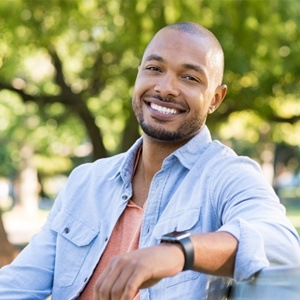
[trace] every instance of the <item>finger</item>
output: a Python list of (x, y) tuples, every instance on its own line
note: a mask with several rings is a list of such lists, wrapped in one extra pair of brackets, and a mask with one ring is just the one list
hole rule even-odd
[[(124, 289), (122, 300), (130, 300), (134, 298), (137, 294), (142, 286), (143, 285), (149, 280), (151, 276), (148, 272), (145, 272), (145, 269), (135, 268), (137, 269), (134, 269), (130, 276), (127, 280)], [(153, 279), (153, 283), (148, 285), (150, 286), (154, 284), (154, 280)], [(156, 280), (155, 283), (159, 281), (160, 280)]]
[(132, 266), (132, 262), (122, 255), (121, 257), (117, 257), (111, 260), (111, 261), (99, 277), (95, 285), (95, 289), (94, 294), (95, 295), (94, 299), (99, 299), (103, 300), (108, 299), (115, 299), (120, 300), (123, 290), (128, 279), (133, 271), (134, 266)]
[(102, 299), (101, 300), (111, 299), (110, 291), (113, 284), (115, 280), (119, 275), (118, 272), (120, 272), (111, 262), (103, 271), (102, 273), (97, 280), (94, 289), (94, 295), (93, 299), (96, 300)]
[(130, 300), (134, 298), (135, 294), (137, 294), (138, 290), (138, 288), (136, 287), (132, 287), (133, 292), (132, 290), (133, 297), (126, 295), (125, 291), (129, 281), (134, 271), (134, 269), (132, 265), (131, 265), (122, 269), (122, 271), (117, 279), (114, 283), (111, 289), (111, 299), (114, 300)]

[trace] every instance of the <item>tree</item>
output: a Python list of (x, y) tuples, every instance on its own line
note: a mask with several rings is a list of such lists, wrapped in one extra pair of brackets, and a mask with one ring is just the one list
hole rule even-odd
[(0, 213), (0, 238), (1, 242), (0, 251), (0, 268), (5, 265), (11, 262), (19, 252), (8, 240), (4, 227), (2, 220), (1, 214), (1, 210)]

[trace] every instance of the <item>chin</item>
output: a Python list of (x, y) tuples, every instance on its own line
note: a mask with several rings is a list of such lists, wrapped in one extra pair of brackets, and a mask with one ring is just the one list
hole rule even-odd
[(163, 142), (177, 142), (188, 139), (187, 138), (187, 135), (182, 133), (179, 131), (178, 130), (174, 131), (168, 131), (164, 129), (159, 129), (149, 128), (149, 126), (143, 126), (141, 125), (143, 132), (149, 137), (153, 140)]

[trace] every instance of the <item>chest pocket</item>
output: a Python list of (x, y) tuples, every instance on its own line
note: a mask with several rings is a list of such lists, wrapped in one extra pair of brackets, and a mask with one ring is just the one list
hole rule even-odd
[[(161, 236), (170, 232), (175, 231), (188, 231), (192, 233), (202, 233), (201, 216), (201, 208), (196, 208), (189, 210), (168, 218), (167, 216), (161, 218), (156, 225), (153, 231), (153, 236), (156, 240), (159, 244)], [(180, 273), (173, 277), (165, 278), (158, 284), (151, 289), (154, 294), (158, 292), (160, 288), (164, 289), (170, 287), (183, 283), (187, 281), (191, 281), (195, 280), (200, 276), (200, 272), (192, 271), (188, 270)]]
[(61, 211), (53, 221), (51, 229), (57, 233), (56, 254), (54, 278), (54, 285), (64, 287), (72, 285), (82, 267), (86, 257), (91, 247), (91, 245), (96, 236), (98, 235), (99, 231), (92, 228), (85, 223), (72, 216), (72, 215), (65, 211)]
[(198, 233), (202, 232), (201, 217), (201, 208), (195, 208), (189, 210), (180, 212), (170, 217), (169, 218), (167, 214), (162, 216), (158, 222), (155, 226), (153, 230), (153, 236), (155, 239), (160, 240), (161, 236), (170, 232), (175, 231), (188, 231)]

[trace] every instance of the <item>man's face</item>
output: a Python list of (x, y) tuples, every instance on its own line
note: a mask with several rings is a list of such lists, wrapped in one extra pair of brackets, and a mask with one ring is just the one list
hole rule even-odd
[(213, 47), (206, 37), (201, 37), (176, 30), (166, 29), (159, 32), (151, 42), (145, 52), (140, 66), (135, 85), (133, 96), (133, 109), (139, 123), (145, 134), (157, 140), (164, 141), (184, 141), (189, 139), (195, 135), (201, 129), (205, 122), (208, 113), (212, 112), (215, 108), (211, 109), (215, 101), (215, 93), (217, 87), (214, 72), (220, 72), (216, 68), (218, 64), (213, 54)]

